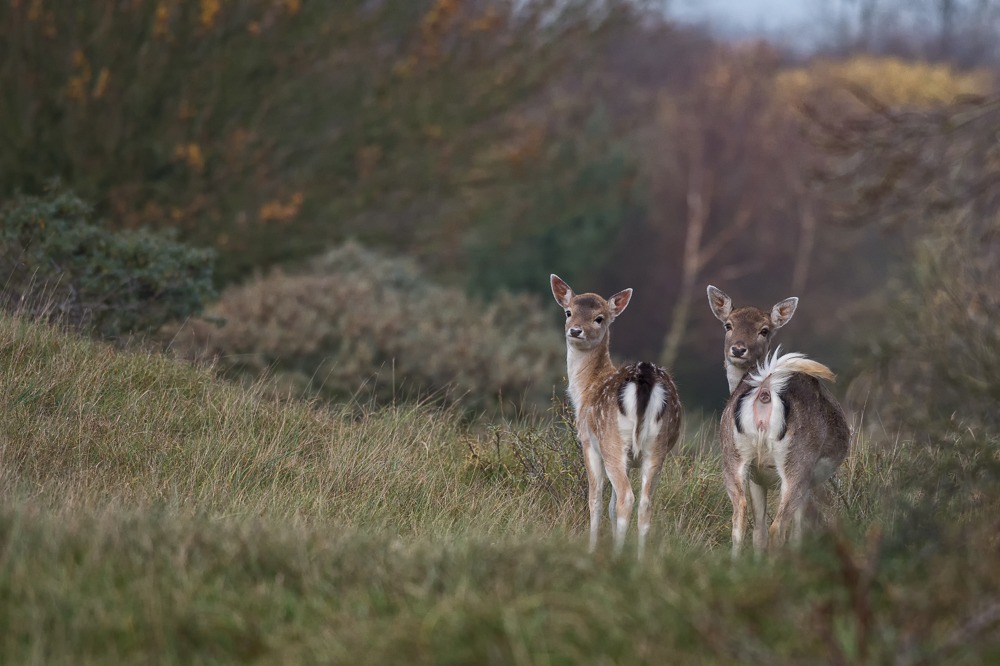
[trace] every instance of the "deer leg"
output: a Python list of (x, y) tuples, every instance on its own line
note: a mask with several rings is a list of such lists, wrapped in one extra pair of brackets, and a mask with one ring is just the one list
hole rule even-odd
[(742, 461), (732, 482), (727, 484), (727, 491), (733, 507), (732, 532), (732, 554), (733, 560), (737, 558), (741, 549), (743, 540), (747, 509), (746, 490), (748, 463)]
[(623, 461), (619, 460), (612, 465), (611, 461), (606, 461), (606, 468), (615, 494), (616, 506), (616, 515), (617, 521), (614, 532), (614, 549), (616, 554), (620, 553), (623, 547), (632, 509), (635, 501), (635, 497), (628, 478), (627, 469)]
[(796, 522), (799, 528), (792, 533), (793, 544), (797, 545), (796, 539), (801, 539), (801, 521), (808, 498), (810, 478), (798, 479), (788, 479), (781, 470), (778, 471), (782, 478), (781, 491), (781, 497), (774, 521), (770, 528), (770, 538), (775, 548), (783, 545), (792, 522)]
[(590, 516), (590, 544), (589, 548), (592, 553), (596, 550), (601, 519), (605, 473), (605, 466), (599, 451), (589, 444), (584, 446), (584, 459), (588, 480), (588, 493)]
[(749, 485), (752, 503), (754, 524), (753, 529), (753, 542), (755, 554), (758, 556), (767, 548), (768, 540), (767, 515), (767, 488), (750, 480)]
[(797, 549), (801, 546), (802, 536), (802, 526), (804, 517), (808, 509), (810, 492), (810, 486), (806, 485), (803, 491), (803, 496), (793, 512), (790, 541), (792, 546)]
[(641, 467), (641, 487), (638, 511), (638, 556), (641, 560), (644, 554), (646, 539), (651, 527), (652, 499), (661, 474), (665, 458), (665, 454), (653, 454), (646, 456)]
[(612, 484), (611, 495), (608, 509), (613, 541), (616, 537), (617, 529), (617, 496), (613, 485)]

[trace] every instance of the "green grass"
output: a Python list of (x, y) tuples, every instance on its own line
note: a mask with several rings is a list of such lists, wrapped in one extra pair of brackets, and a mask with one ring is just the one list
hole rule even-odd
[(657, 498), (651, 547), (645, 562), (611, 557), (607, 533), (596, 556), (586, 554), (586, 515), (574, 466), (571, 433), (555, 419), (482, 428), (432, 406), (335, 409), (228, 384), (160, 354), (124, 352), (15, 316), (2, 316), (0, 334), (0, 663), (449, 663), (550, 664), (589, 663), (767, 664), (996, 663), (1000, 656), (995, 624), (1000, 612), (1000, 444), (985, 433), (968, 432), (891, 446), (862, 438), (845, 467), (827, 512), (841, 516), (841, 527), (814, 529), (801, 552), (729, 562), (729, 503), (723, 492), (712, 426), (692, 427), (677, 455), (668, 460)]

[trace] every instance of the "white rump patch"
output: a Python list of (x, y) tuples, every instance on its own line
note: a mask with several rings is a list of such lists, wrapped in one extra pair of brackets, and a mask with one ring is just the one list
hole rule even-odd
[(621, 391), (621, 395), (622, 403), (624, 407), (626, 416), (634, 420), (636, 418), (638, 409), (637, 398), (637, 386), (633, 383), (627, 383)]
[(666, 396), (666, 391), (662, 384), (656, 383), (652, 389), (649, 401), (645, 415), (641, 440), (655, 439), (659, 431), (662, 418), (665, 413), (664, 403)]
[(641, 432), (637, 430), (638, 425), (638, 397), (636, 384), (629, 382), (621, 390), (621, 401), (626, 413), (619, 412), (618, 419), (619, 433), (634, 458), (652, 449), (661, 427), (661, 419), (657, 418), (657, 413), (662, 406), (666, 394), (664, 387), (658, 383), (653, 387), (643, 420)]

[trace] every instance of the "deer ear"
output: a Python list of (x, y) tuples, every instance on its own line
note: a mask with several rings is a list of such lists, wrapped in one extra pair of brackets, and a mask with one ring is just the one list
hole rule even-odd
[(721, 290), (709, 284), (707, 288), (708, 299), (713, 313), (719, 320), (725, 323), (732, 311), (732, 302), (730, 297)]
[(573, 291), (567, 283), (554, 274), (551, 274), (550, 279), (552, 292), (555, 299), (564, 309), (569, 307), (570, 303), (575, 295)]
[(618, 293), (611, 297), (608, 302), (611, 309), (612, 321), (624, 311), (630, 301), (633, 290), (629, 288)]
[(773, 306), (771, 313), (772, 327), (777, 329), (787, 324), (792, 317), (797, 307), (798, 297), (792, 297), (784, 300)]

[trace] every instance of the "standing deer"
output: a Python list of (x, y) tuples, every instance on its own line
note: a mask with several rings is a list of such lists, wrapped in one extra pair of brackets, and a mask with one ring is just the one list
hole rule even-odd
[(641, 467), (641, 491), (638, 510), (638, 556), (642, 557), (650, 526), (652, 498), (667, 454), (676, 443), (680, 432), (681, 407), (673, 380), (664, 369), (649, 363), (630, 364), (616, 370), (609, 353), (609, 326), (628, 306), (632, 290), (626, 289), (606, 300), (592, 293), (578, 295), (554, 273), (550, 278), (553, 295), (566, 314), (567, 368), (568, 391), (575, 410), (577, 431), (587, 472), (590, 516), (590, 551), (596, 549), (602, 509), (603, 483), (606, 474), (612, 485), (609, 513), (616, 554), (621, 552), (635, 498), (628, 475), (629, 466)]
[[(731, 394), (721, 419), (722, 465), (726, 488), (734, 509), (732, 533), (734, 558), (741, 548), (747, 508), (746, 489), (749, 484), (754, 514), (753, 545), (758, 554), (767, 547), (769, 535), (776, 547), (783, 543), (790, 524), (792, 544), (800, 544), (802, 522), (811, 490), (829, 479), (844, 459), (848, 451), (851, 433), (840, 405), (819, 379), (834, 381), (834, 375), (827, 367), (796, 353), (780, 356), (780, 347), (769, 357), (770, 340), (776, 330), (787, 324), (796, 310), (798, 298), (790, 298), (777, 303), (769, 313), (753, 307), (733, 310), (731, 298), (713, 285), (707, 289), (712, 312), (725, 326), (725, 367)], [(780, 502), (770, 530), (766, 529), (767, 490), (780, 484)]]

